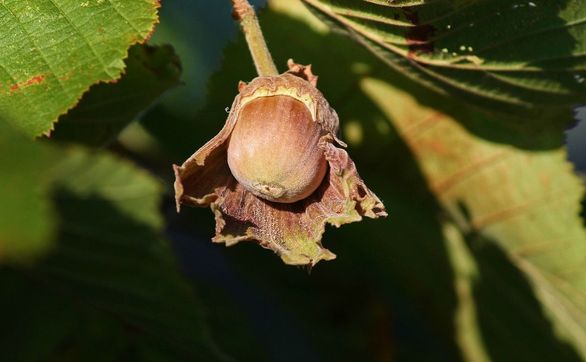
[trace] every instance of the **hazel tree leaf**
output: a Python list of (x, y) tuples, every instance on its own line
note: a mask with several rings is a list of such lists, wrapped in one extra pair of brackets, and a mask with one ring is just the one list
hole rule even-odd
[(49, 133), (58, 117), (74, 106), (93, 83), (114, 81), (121, 76), (128, 49), (132, 44), (145, 42), (157, 21), (158, 0), (91, 0), (83, 1), (61, 0), (7, 0), (0, 3), (0, 48), (4, 50), (0, 56), (0, 117), (31, 136)]
[(106, 154), (93, 154), (78, 151), (69, 155), (55, 170), (56, 174), (54, 198), (61, 222), (58, 247), (34, 269), (38, 277), (48, 289), (60, 290), (66, 299), (75, 298), (82, 305), (82, 309), (95, 309), (115, 316), (118, 327), (129, 325), (136, 329), (138, 341), (152, 339), (153, 346), (159, 345), (166, 351), (166, 355), (190, 359), (220, 360), (224, 357), (216, 349), (204, 324), (201, 308), (190, 287), (179, 273), (169, 245), (159, 237), (163, 222), (159, 209), (162, 187), (153, 177), (131, 165)]
[(403, 73), (417, 82), (442, 94), (465, 100), (494, 113), (526, 116), (529, 124), (536, 118), (546, 118), (550, 122), (568, 122), (550, 117), (561, 109), (567, 109), (586, 100), (586, 2), (582, 0), (547, 1), (543, 0), (510, 2), (506, 0), (484, 1), (402, 1), (302, 0), (306, 5), (329, 24), (349, 34), (395, 70)]
[(195, 360), (198, 356), (211, 361), (220, 359), (203, 322), (202, 309), (189, 286), (179, 273), (168, 244), (161, 240), (158, 232), (163, 223), (158, 209), (161, 190), (160, 186), (152, 177), (109, 156), (95, 156), (79, 154), (62, 164), (59, 173), (62, 177), (57, 181), (55, 197), (56, 207), (62, 222), (59, 237), (59, 244), (51, 254), (35, 268), (36, 275), (49, 290), (59, 290), (66, 300), (77, 300), (82, 310), (97, 310), (101, 313), (114, 316), (116, 329), (131, 327), (135, 332), (128, 343), (135, 339), (141, 344), (159, 345), (168, 350), (165, 354), (181, 359)]
[[(586, 358), (586, 230), (579, 215), (584, 189), (583, 181), (573, 173), (563, 148), (544, 152), (532, 152), (480, 139), (471, 134), (454, 119), (422, 105), (412, 96), (383, 81), (366, 77), (361, 83), (361, 88), (388, 117), (414, 153), (430, 188), (452, 222), (457, 225), (462, 238), (468, 240), (468, 247), (482, 255), (482, 249), (497, 248), (489, 254), (500, 253), (527, 278), (553, 324), (555, 334), (572, 345)], [(501, 350), (514, 351), (516, 342), (503, 336), (494, 345), (501, 346), (488, 351), (496, 354)], [(501, 285), (503, 296), (516, 291), (506, 289), (511, 280), (502, 278)], [(477, 256), (476, 264), (486, 263), (486, 256)], [(475, 117), (475, 113), (463, 113), (462, 117)], [(494, 261), (491, 268), (498, 270), (500, 266)], [(483, 275), (472, 284), (477, 288)]]
[(94, 85), (83, 97), (77, 106), (61, 117), (50, 137), (55, 140), (79, 143), (94, 147), (107, 145), (114, 140), (121, 130), (138, 117), (167, 90), (178, 85), (181, 72), (180, 61), (171, 46), (158, 46), (136, 45), (130, 49), (129, 56), (126, 60), (126, 69), (122, 78), (115, 83)]
[(8, 263), (12, 264), (31, 263), (49, 250), (54, 244), (58, 229), (59, 219), (55, 213), (55, 206), (50, 197), (57, 187), (67, 187), (82, 193), (95, 195), (101, 193), (104, 198), (111, 198), (126, 194), (115, 204), (130, 217), (158, 228), (163, 224), (158, 211), (159, 187), (149, 176), (125, 165), (118, 167), (114, 159), (104, 156), (90, 158), (86, 153), (79, 149), (66, 150), (47, 143), (38, 143), (28, 139), (8, 125), (0, 121), (0, 172), (3, 176), (0, 181), (0, 196), (2, 200), (0, 208), (0, 264)]
[[(163, 221), (159, 209), (162, 187), (152, 176), (130, 164), (106, 153), (92, 153), (76, 147), (59, 147), (26, 139), (21, 144), (36, 146), (45, 153), (56, 156), (48, 163), (45, 201), (52, 205), (54, 242), (51, 249), (34, 264), (23, 268), (18, 265), (0, 267), (0, 278), (3, 282), (1, 317), (11, 334), (2, 338), (1, 347), (9, 360), (65, 360), (67, 355), (73, 360), (112, 360), (142, 352), (152, 354), (154, 350), (167, 360), (224, 360), (225, 356), (218, 351), (207, 330), (202, 315), (202, 308), (189, 285), (180, 274), (169, 246), (160, 236)], [(28, 302), (33, 288), (37, 297), (43, 300), (43, 313), (34, 313), (37, 305)], [(31, 184), (39, 183), (38, 170), (32, 169), (29, 178)], [(28, 316), (27, 323), (35, 328), (21, 328), (22, 320), (11, 316)], [(96, 339), (108, 346), (96, 350)], [(26, 230), (28, 223), (22, 222), (18, 226)], [(35, 208), (37, 204), (27, 204), (26, 208)], [(7, 242), (20, 242), (13, 238)]]
[(57, 160), (56, 153), (27, 139), (0, 120), (0, 176), (0, 250), (0, 264), (9, 263), (27, 263), (32, 261), (44, 252), (51, 246), (56, 230), (56, 220), (53, 208), (49, 198), (49, 185), (51, 164)]
[(154, 230), (159, 230), (164, 224), (158, 208), (162, 191), (161, 185), (151, 176), (147, 172), (106, 153), (92, 153), (73, 146), (67, 153), (67, 156), (54, 164), (51, 171), (53, 173), (52, 188), (58, 195), (61, 189), (80, 198), (86, 198), (97, 197), (113, 204), (119, 213), (130, 219), (142, 224)]

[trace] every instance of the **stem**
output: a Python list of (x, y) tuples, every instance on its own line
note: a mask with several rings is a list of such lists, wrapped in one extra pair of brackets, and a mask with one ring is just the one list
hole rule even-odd
[(231, 0), (233, 7), (233, 16), (240, 24), (243, 32), (256, 68), (257, 72), (259, 76), (274, 76), (278, 75), (278, 71), (274, 63), (267, 46), (254, 10), (247, 0)]

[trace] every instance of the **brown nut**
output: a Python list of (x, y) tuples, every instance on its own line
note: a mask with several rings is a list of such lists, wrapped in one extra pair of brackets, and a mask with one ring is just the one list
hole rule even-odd
[(227, 158), (230, 169), (235, 178), (248, 190), (254, 194), (269, 201), (288, 203), (296, 202), (307, 197), (314, 192), (321, 183), (327, 170), (327, 165), (323, 151), (317, 145), (322, 134), (320, 125), (313, 120), (311, 112), (304, 103), (288, 95), (259, 97), (249, 102), (241, 109), (229, 142)]

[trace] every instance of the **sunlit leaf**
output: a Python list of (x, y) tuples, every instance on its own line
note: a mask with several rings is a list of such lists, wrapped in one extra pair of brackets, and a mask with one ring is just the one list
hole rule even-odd
[[(483, 253), (483, 247), (487, 250), (496, 246), (508, 261), (524, 273), (554, 324), (555, 333), (570, 342), (586, 356), (586, 247), (586, 231), (579, 216), (584, 187), (582, 181), (574, 174), (563, 149), (541, 152), (526, 151), (480, 139), (471, 134), (454, 119), (429, 108), (421, 106), (414, 97), (382, 81), (368, 78), (362, 81), (361, 87), (393, 123), (414, 153), (432, 191), (450, 218), (468, 241), (470, 248), (477, 251), (480, 264), (489, 260), (491, 252)], [(491, 353), (514, 349), (515, 342), (497, 338), (499, 344), (491, 344)], [(498, 262), (493, 261), (494, 273), (500, 272)], [(511, 281), (502, 279), (503, 292)], [(463, 114), (462, 117), (474, 117), (474, 114)], [(480, 274), (478, 284), (484, 282)], [(507, 290), (514, 295), (515, 290)]]
[(154, 0), (89, 0), (85, 1), (57, 0), (7, 0), (0, 3), (0, 48), (4, 50), (0, 56), (0, 116), (29, 135), (38, 135), (50, 131), (57, 118), (75, 105), (81, 96), (91, 85), (100, 81), (113, 81), (120, 77), (129, 46), (138, 42), (144, 42), (152, 30), (157, 20), (158, 1)]

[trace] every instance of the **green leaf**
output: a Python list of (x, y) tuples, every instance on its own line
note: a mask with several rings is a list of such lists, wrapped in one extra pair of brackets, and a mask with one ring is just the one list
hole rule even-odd
[[(159, 207), (162, 190), (161, 185), (150, 175), (145, 171), (106, 153), (90, 153), (78, 148), (71, 148), (66, 154), (61, 161), (53, 165), (52, 172), (55, 176), (52, 185), (58, 196), (60, 191), (65, 191), (83, 199), (99, 198), (112, 204), (119, 214), (127, 219), (143, 224), (153, 230), (158, 230), (162, 227), (163, 221), (159, 211)], [(61, 199), (57, 198), (57, 203)]]
[(181, 278), (172, 260), (170, 250), (152, 229), (145, 228), (144, 224), (131, 218), (116, 205), (97, 195), (89, 195), (84, 198), (78, 198), (64, 189), (57, 194), (57, 203), (61, 218), (66, 222), (61, 233), (59, 248), (43, 263), (37, 267), (38, 276), (46, 283), (48, 288), (61, 290), (66, 299), (79, 299), (84, 308), (96, 309), (115, 316), (117, 328), (128, 326), (136, 330), (136, 338), (163, 346), (175, 354), (189, 356), (191, 360), (200, 355), (214, 356), (212, 345), (202, 322), (201, 306), (195, 299), (189, 286)]
[(4, 50), (0, 56), (0, 116), (32, 137), (49, 132), (59, 116), (74, 106), (92, 84), (102, 81), (112, 81), (119, 78), (124, 68), (123, 60), (127, 55), (127, 49), (133, 44), (147, 40), (157, 20), (157, 0), (90, 0), (84, 1), (56, 0), (7, 0), (0, 3), (0, 48)]
[(2, 200), (0, 207), (0, 263), (30, 263), (46, 252), (53, 244), (56, 232), (58, 218), (55, 214), (54, 205), (51, 201), (50, 194), (57, 187), (66, 187), (88, 195), (100, 193), (105, 198), (126, 194), (116, 205), (128, 216), (157, 228), (161, 228), (162, 220), (158, 210), (160, 188), (149, 176), (131, 167), (117, 167), (117, 161), (106, 156), (90, 158), (86, 153), (76, 149), (66, 151), (45, 143), (37, 143), (25, 137), (10, 126), (0, 121), (0, 172), (3, 176), (0, 180), (0, 196)]
[(52, 243), (56, 228), (56, 222), (53, 209), (48, 194), (51, 164), (57, 160), (56, 154), (50, 150), (27, 139), (0, 120), (0, 176), (0, 250), (0, 264), (7, 263), (26, 263), (30, 262), (47, 250)]
[[(476, 250), (478, 264), (486, 262), (496, 251), (525, 275), (554, 325), (554, 333), (571, 343), (586, 359), (586, 231), (579, 216), (581, 200), (584, 194), (584, 184), (574, 173), (563, 149), (541, 152), (530, 152), (480, 139), (471, 134), (454, 119), (422, 105), (412, 96), (380, 80), (366, 78), (361, 83), (361, 87), (392, 122), (410, 147), (420, 166), (429, 186), (450, 219), (457, 225), (469, 248)], [(517, 342), (497, 337), (491, 345), (493, 353), (513, 349)], [(511, 280), (501, 279), (501, 286), (505, 291)], [(499, 273), (500, 266), (494, 260), (492, 272)], [(474, 287), (485, 281), (482, 274)], [(473, 117), (476, 115), (463, 113), (461, 117)], [(507, 290), (514, 295), (515, 290)]]
[[(21, 321), (2, 315), (2, 320), (16, 323), (15, 327), (5, 326), (16, 334), (3, 338), (4, 348), (15, 354), (14, 360), (44, 360), (50, 357), (56, 360), (112, 360), (126, 354), (134, 355), (144, 349), (156, 350), (170, 360), (194, 360), (200, 357), (206, 360), (220, 360), (224, 357), (216, 349), (203, 322), (202, 309), (190, 287), (180, 275), (169, 247), (159, 236), (162, 220), (159, 210), (161, 188), (158, 182), (146, 173), (127, 163), (107, 154), (94, 154), (75, 148), (64, 150), (56, 149), (62, 157), (51, 165), (53, 200), (59, 223), (58, 242), (48, 255), (31, 269), (0, 269), (0, 277), (7, 281), (8, 289), (3, 287), (1, 300), (12, 308), (0, 308), (3, 313), (34, 316), (27, 323), (35, 325), (35, 336), (31, 342), (43, 345), (37, 351), (28, 344), (30, 330), (17, 328)], [(46, 300), (45, 313), (38, 315), (28, 308), (36, 308), (36, 303), (27, 303), (34, 288), (37, 300)], [(98, 348), (98, 342), (107, 346)], [(62, 345), (70, 346), (63, 351)]]
[(126, 63), (126, 69), (122, 78), (115, 83), (94, 85), (83, 97), (77, 106), (61, 117), (50, 137), (53, 139), (79, 143), (94, 147), (106, 145), (112, 142), (122, 129), (134, 120), (167, 90), (178, 85), (181, 71), (180, 61), (171, 46), (163, 46), (155, 47), (144, 45), (138, 45), (131, 48)]
[(525, 122), (531, 124), (534, 118), (548, 118), (560, 109), (567, 109), (586, 100), (586, 2), (579, 0), (548, 1), (544, 0), (512, 2), (505, 0), (456, 2), (444, 0), (434, 1), (400, 1), (302, 0), (308, 7), (334, 27), (342, 29), (393, 68), (421, 84), (442, 94), (465, 100), (494, 113), (523, 115), (529, 118)]

